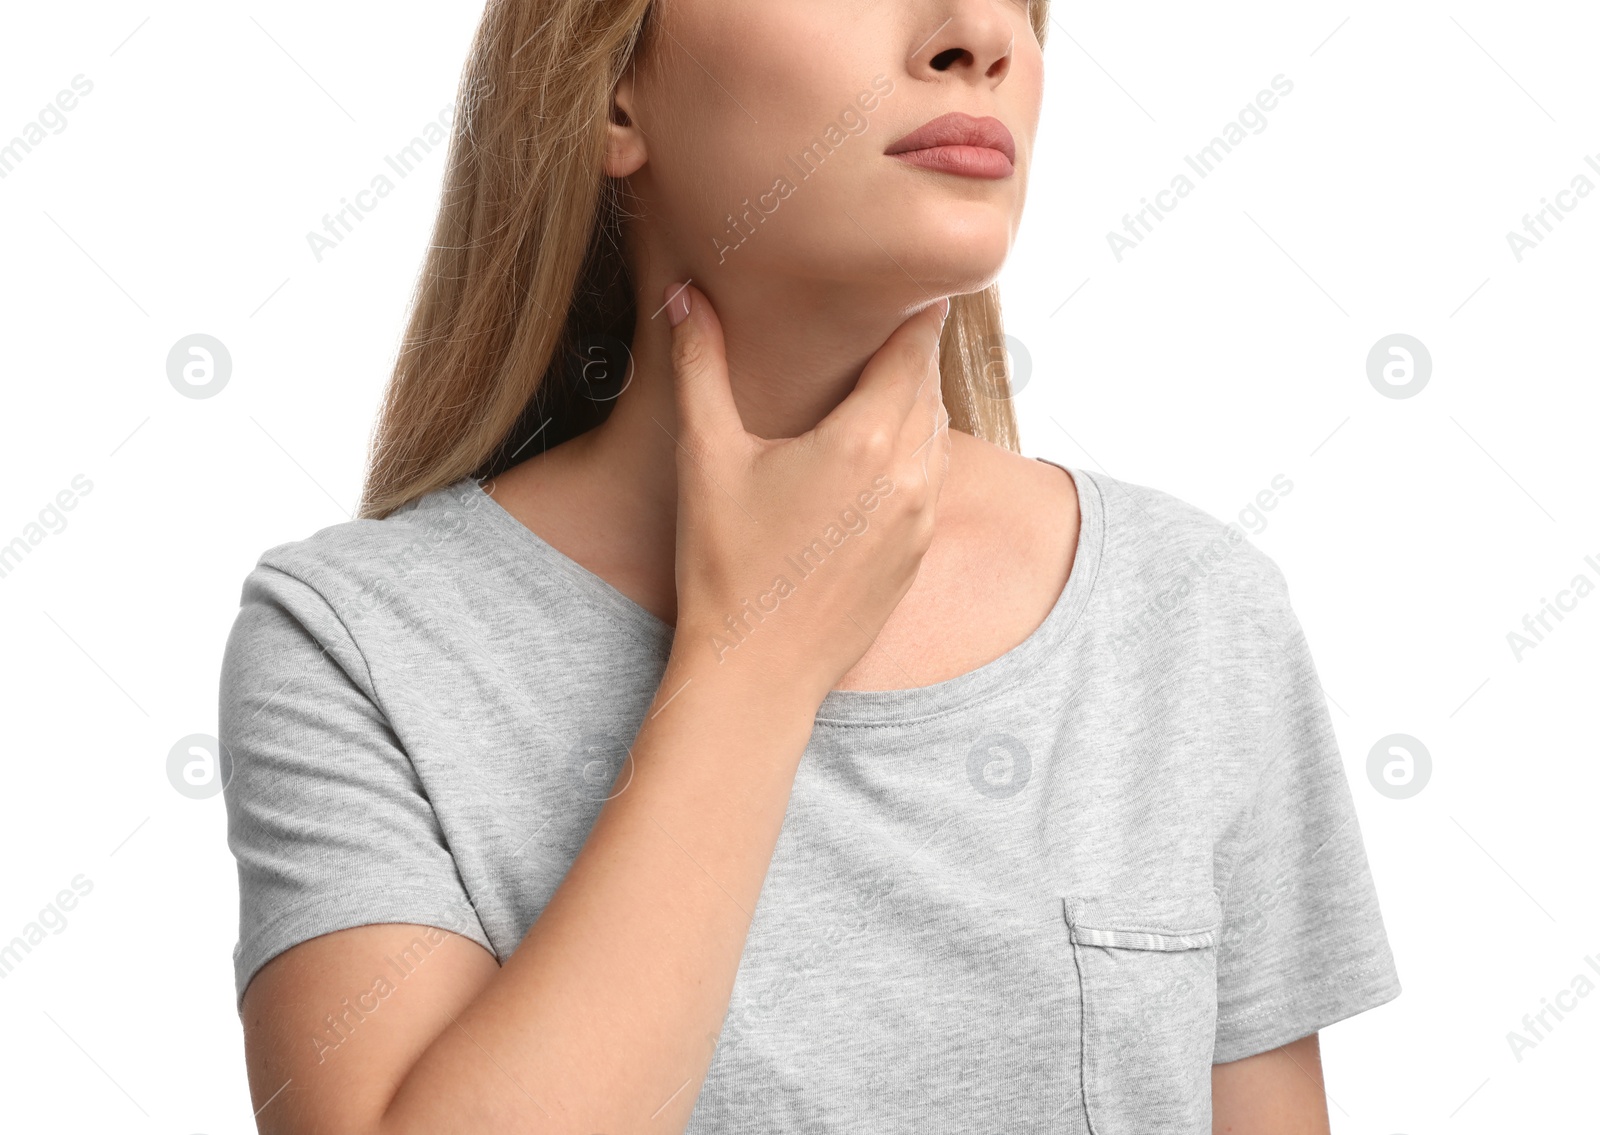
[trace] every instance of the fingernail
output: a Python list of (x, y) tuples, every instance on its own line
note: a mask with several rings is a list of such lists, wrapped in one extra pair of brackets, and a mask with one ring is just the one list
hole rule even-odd
[(687, 291), (687, 284), (675, 284), (668, 284), (665, 290), (666, 302), (665, 306), (670, 325), (675, 328), (687, 318), (690, 308), (690, 298)]
[(947, 320), (949, 313), (951, 304), (950, 297), (941, 297), (940, 303), (941, 313), (941, 325)]

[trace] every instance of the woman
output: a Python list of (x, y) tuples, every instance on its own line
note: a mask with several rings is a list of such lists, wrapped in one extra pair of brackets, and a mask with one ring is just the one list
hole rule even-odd
[(1316, 1031), (1399, 992), (1348, 791), (1310, 658), (1276, 567), (1239, 534), (1163, 493), (1019, 456), (1003, 372), (995, 279), (1020, 221), (1042, 90), (1043, 1), (491, 0), (467, 70), (440, 222), (375, 442), (362, 518), (268, 551), (248, 578), (222, 671), (221, 738), (235, 769), (226, 796), (242, 894), (237, 986), (260, 1130), (283, 1134), (554, 1131), (1325, 1132)]

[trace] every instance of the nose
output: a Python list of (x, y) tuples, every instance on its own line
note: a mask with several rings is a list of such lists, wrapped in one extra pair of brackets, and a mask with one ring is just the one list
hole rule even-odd
[(934, 6), (935, 28), (908, 58), (908, 69), (914, 77), (928, 80), (951, 76), (996, 87), (1008, 74), (1015, 46), (1014, 26), (994, 0), (948, 0)]

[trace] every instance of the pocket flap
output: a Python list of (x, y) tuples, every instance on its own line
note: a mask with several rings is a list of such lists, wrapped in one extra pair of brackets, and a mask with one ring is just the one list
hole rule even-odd
[(1071, 942), (1082, 945), (1153, 951), (1179, 951), (1214, 947), (1220, 925), (1220, 905), (1213, 893), (1191, 899), (1171, 902), (1165, 909), (1133, 908), (1124, 901), (1078, 897), (1064, 898), (1064, 911)]
[(1155, 951), (1177, 951), (1210, 947), (1214, 945), (1215, 929), (1177, 933), (1095, 928), (1071, 926), (1071, 939), (1075, 944)]

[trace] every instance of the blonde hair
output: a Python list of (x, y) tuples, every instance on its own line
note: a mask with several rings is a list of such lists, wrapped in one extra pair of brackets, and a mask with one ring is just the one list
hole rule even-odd
[[(600, 423), (611, 405), (580, 393), (573, 375), (588, 345), (607, 339), (627, 343), (635, 323), (633, 294), (621, 248), (622, 183), (602, 171), (614, 87), (648, 34), (652, 0), (489, 0), (463, 72), (439, 214), (413, 299), (406, 331), (373, 433), (359, 516), (379, 519), (417, 498), (469, 475), (482, 479)], [(953, 298), (942, 342), (942, 388), (952, 427), (1014, 451), (1018, 448), (997, 286)], [(1030, 19), (1041, 44), (1045, 36), (1048, 0), (1031, 0)]]

